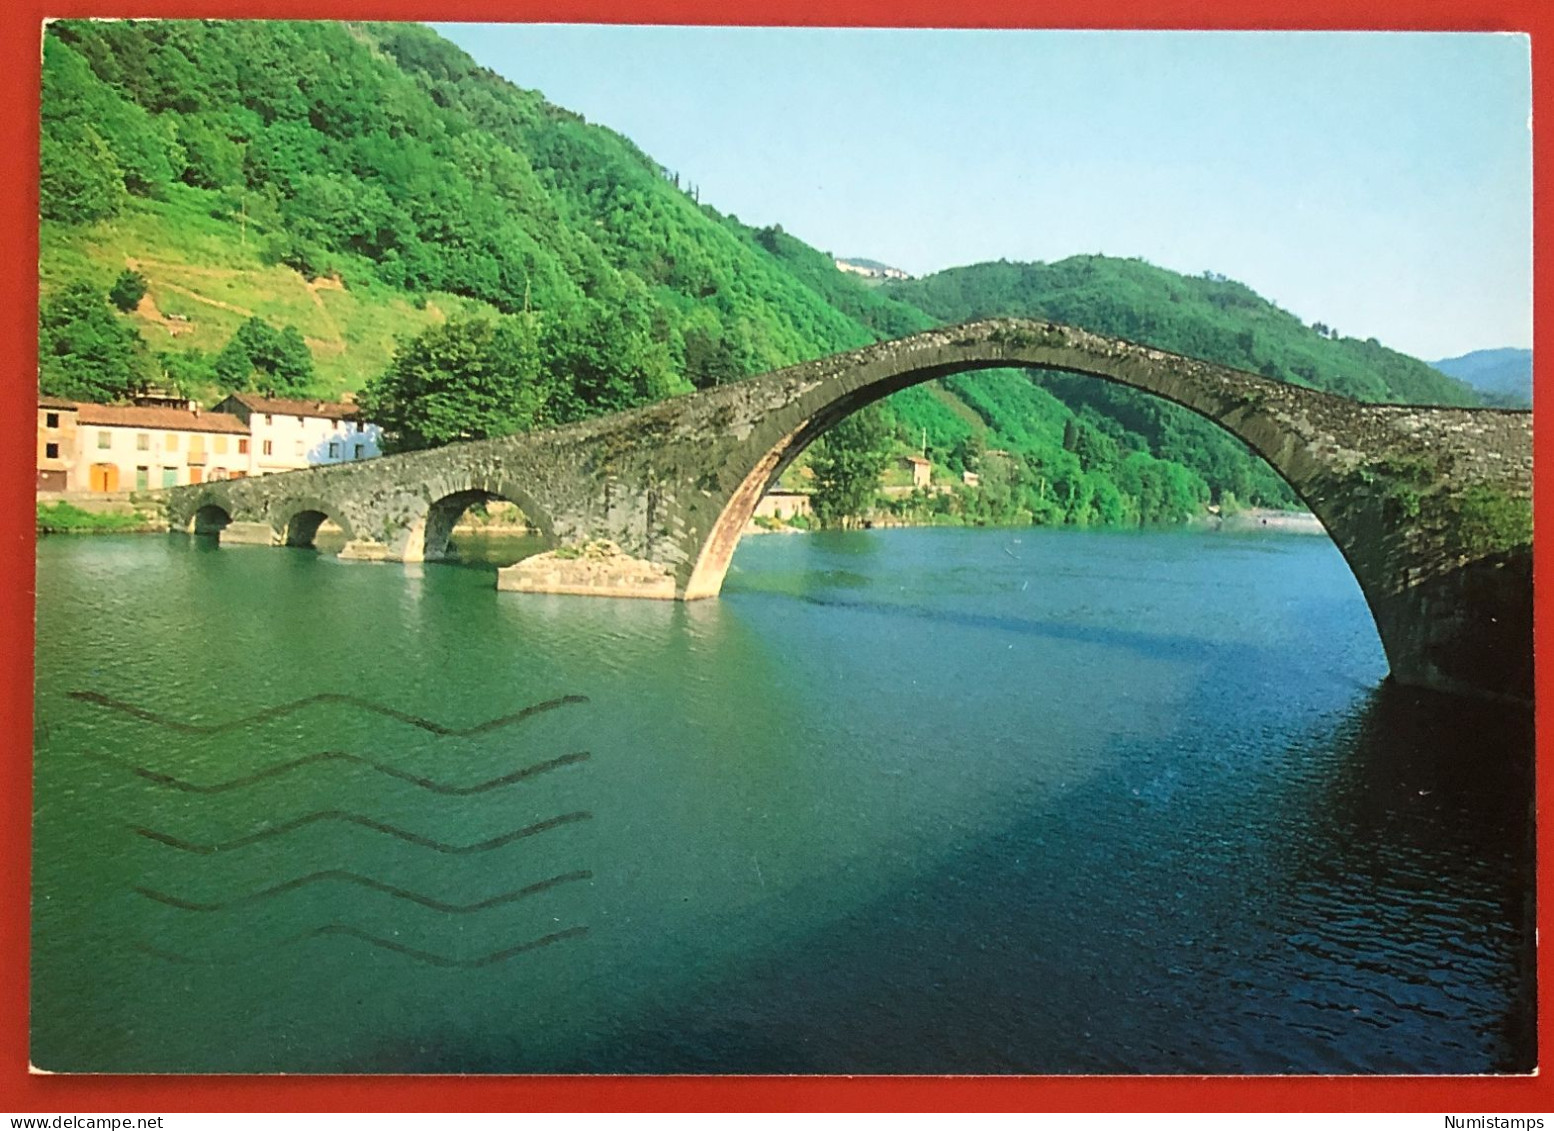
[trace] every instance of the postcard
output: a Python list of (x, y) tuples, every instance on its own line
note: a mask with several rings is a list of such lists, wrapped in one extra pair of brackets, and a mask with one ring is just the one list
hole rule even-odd
[(1526, 1078), (1539, 1067), (1534, 793), (1531, 44), (1526, 34), (745, 27), (72, 17), (42, 27), (38, 211), (37, 512), (28, 1059), (58, 1074)]

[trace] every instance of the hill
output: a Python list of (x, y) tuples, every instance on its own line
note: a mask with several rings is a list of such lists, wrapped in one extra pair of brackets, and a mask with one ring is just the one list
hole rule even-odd
[[(158, 309), (198, 302), (213, 343), (231, 324), (215, 311), (312, 323), (315, 355), (351, 354), (358, 384), (381, 364), (393, 334), (436, 320), (446, 294), (508, 314), (531, 310), (606, 339), (636, 366), (614, 400), (637, 400), (866, 343), (872, 336), (785, 274), (696, 204), (630, 143), (488, 73), (427, 29), (412, 25), (64, 21), (50, 26), (45, 47), (43, 293), (71, 276), (92, 275), (101, 282), (130, 258), (142, 262)], [(335, 276), (382, 317), (331, 328), (321, 317), (339, 296), (303, 294), (302, 283)], [(190, 268), (237, 271), (223, 282), (191, 287)], [(340, 386), (352, 381), (345, 365), (326, 365)], [(166, 343), (180, 353), (195, 347), (192, 339)], [(295, 270), (301, 280), (283, 280), (277, 267)], [(432, 313), (406, 319), (405, 304)]]
[(1058, 321), (1365, 401), (1457, 405), (1479, 403), (1472, 390), (1416, 359), (1383, 347), (1378, 341), (1347, 338), (1320, 322), (1309, 326), (1244, 285), (1213, 273), (1191, 278), (1135, 259), (1079, 255), (1053, 264), (996, 262), (952, 269), (919, 279), (889, 283), (887, 293), (947, 322), (994, 316), (1029, 316)]
[(1474, 387), (1490, 402), (1508, 407), (1530, 408), (1532, 403), (1533, 383), (1532, 351), (1527, 349), (1501, 348), (1474, 351), (1457, 357), (1429, 363), (1435, 368)]
[[(242, 386), (331, 395), (359, 391), (380, 408), (402, 401), (451, 356), (472, 357), (513, 397), (480, 426), (502, 429), (566, 422), (984, 313), (1037, 314), (1369, 398), (1467, 401), (1467, 389), (1402, 355), (1306, 327), (1236, 283), (1187, 279), (1134, 262), (1093, 258), (1052, 265), (987, 265), (879, 287), (837, 270), (833, 258), (776, 227), (754, 229), (702, 202), (630, 141), (484, 69), (426, 27), (402, 24), (67, 20), (50, 23), (45, 42), (42, 138), (40, 380), (50, 392), (127, 391), (154, 380), (209, 399)], [(930, 501), (956, 521), (1173, 521), (1212, 499), (1288, 503), (1288, 488), (1230, 438), (1196, 418), (1086, 379), (992, 373), (909, 389), (888, 401), (878, 428), (819, 444), (871, 443), (899, 453), (926, 445), (944, 478), (979, 469), (983, 488)], [(452, 426), (415, 442), (473, 436)]]

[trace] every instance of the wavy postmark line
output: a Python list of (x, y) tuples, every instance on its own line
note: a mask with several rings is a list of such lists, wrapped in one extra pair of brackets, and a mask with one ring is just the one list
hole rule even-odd
[(446, 844), (368, 817), (339, 810), (318, 811), (229, 841), (210, 844), (198, 844), (158, 831), (141, 827), (133, 828), (137, 834), (181, 850), (208, 855), (236, 849), (289, 833), (306, 826), (325, 821), (339, 821), (359, 825), (439, 852), (461, 855), (493, 850), (522, 839), (536, 835), (564, 825), (592, 819), (593, 813), (585, 811), (566, 813), (498, 836), (485, 841), (467, 845)]
[(218, 783), (201, 785), (109, 755), (95, 752), (82, 752), (83, 756), (118, 767), (154, 783), (188, 793), (209, 795), (249, 786), (312, 764), (337, 761), (360, 765), (442, 795), (470, 796), (511, 784), (558, 768), (588, 760), (591, 755), (586, 751), (575, 752), (537, 763), (487, 781), (467, 786), (454, 785), (411, 774), (404, 770), (352, 753), (336, 751), (324, 751), (268, 767), (247, 776)]
[(184, 899), (148, 888), (138, 886), (133, 889), (142, 896), (181, 909), (200, 912), (215, 912), (269, 899), (315, 883), (337, 881), (352, 883), (442, 912), (457, 914), (472, 913), (509, 903), (570, 883), (593, 879), (592, 871), (580, 870), (562, 874), (470, 904), (452, 904), (360, 874), (342, 870), (325, 870), (300, 877), (222, 902), (200, 902)]
[[(341, 935), (355, 938), (370, 945), (402, 954), (421, 962), (445, 968), (479, 968), (506, 961), (519, 955), (587, 934), (587, 926), (572, 927), (473, 959), (456, 959), (411, 947), (393, 940), (380, 937), (345, 924), (328, 924), (284, 940), (280, 945), (290, 945), (321, 937)], [(216, 965), (253, 962), (253, 955), (236, 958), (198, 958), (159, 948), (143, 942), (136, 942), (135, 947), (143, 952), (170, 962), (188, 965)]]
[(535, 715), (569, 705), (588, 703), (587, 695), (569, 694), (531, 705), (511, 714), (492, 719), (466, 728), (450, 728), (429, 719), (407, 713), (349, 694), (328, 692), (302, 698), (223, 723), (213, 724), (197, 724), (170, 717), (94, 691), (72, 691), (67, 693), (69, 698), (92, 704), (186, 734), (215, 735), (274, 719), (321, 703), (343, 703), (414, 726), (441, 737), (469, 737), (487, 733), (525, 720)]

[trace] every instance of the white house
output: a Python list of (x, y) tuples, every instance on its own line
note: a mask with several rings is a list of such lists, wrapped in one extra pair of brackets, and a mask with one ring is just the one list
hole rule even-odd
[(363, 420), (359, 408), (349, 403), (267, 397), (248, 393), (233, 393), (213, 407), (212, 411), (231, 414), (245, 422), (251, 437), (249, 474), (255, 475), (377, 457), (381, 452), (382, 428)]

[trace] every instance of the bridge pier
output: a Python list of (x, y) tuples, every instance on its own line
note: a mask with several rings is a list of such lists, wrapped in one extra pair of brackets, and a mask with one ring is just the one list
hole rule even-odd
[(226, 524), (219, 532), (220, 539), (223, 544), (276, 546), (281, 544), (282, 540), (281, 536), (269, 522), (233, 521)]
[(390, 560), (411, 561), (404, 558), (396, 559), (392, 557), (389, 547), (383, 543), (368, 539), (353, 539), (348, 541), (337, 555), (340, 560), (369, 561), (386, 561)]
[(1445, 692), (1530, 704), (1534, 698), (1532, 568), (1532, 553), (1514, 552), (1475, 562), (1371, 600), (1372, 612), (1388, 658), (1391, 677), (1400, 684)]

